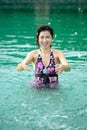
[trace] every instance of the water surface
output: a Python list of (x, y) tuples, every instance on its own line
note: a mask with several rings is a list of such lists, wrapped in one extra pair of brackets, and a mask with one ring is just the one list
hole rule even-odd
[[(6, 11), (0, 11), (0, 130), (20, 130), (18, 129), (25, 130), (87, 130), (87, 68), (87, 14), (83, 12), (68, 12), (70, 11), (64, 12), (56, 11), (52, 12), (48, 11), (41, 12), (37, 11), (35, 12), (25, 11), (19, 12), (21, 11), (11, 11), (4, 12)], [(64, 71), (59, 77), (60, 86), (54, 90), (44, 89), (40, 90), (31, 88), (29, 83), (33, 78), (33, 69), (31, 64), (29, 65), (30, 69), (30, 72), (23, 71), (21, 72), (17, 72), (16, 69), (17, 64), (23, 60), (29, 51), (37, 48), (35, 38), (36, 29), (43, 24), (47, 24), (51, 25), (54, 29), (55, 35), (53, 43), (53, 48), (59, 49), (63, 51), (71, 67), (71, 71), (66, 73)]]

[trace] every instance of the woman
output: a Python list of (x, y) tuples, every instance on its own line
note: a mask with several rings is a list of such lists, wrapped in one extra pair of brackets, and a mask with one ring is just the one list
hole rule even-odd
[(52, 41), (54, 34), (53, 35), (53, 30), (50, 26), (46, 25), (42, 25), (44, 26), (39, 27), (36, 33), (37, 42), (39, 49), (31, 51), (32, 52), (29, 52), (25, 59), (19, 64), (18, 63), (17, 70), (19, 71), (24, 70), (22, 69), (29, 70), (28, 64), (31, 62), (34, 64), (35, 72), (35, 76), (33, 86), (38, 88), (43, 87), (48, 87), (53, 88), (58, 86), (58, 75), (62, 73), (64, 71), (69, 71), (70, 69), (70, 67), (65, 57), (63, 52), (59, 50), (53, 49), (52, 46)]

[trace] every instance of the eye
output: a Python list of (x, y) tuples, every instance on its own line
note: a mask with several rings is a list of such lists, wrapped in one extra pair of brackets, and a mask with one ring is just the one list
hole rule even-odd
[(50, 38), (50, 36), (45, 37), (48, 38)]
[(41, 36), (42, 40), (44, 37), (45, 36)]
[(43, 37), (45, 36), (40, 36), (41, 39), (45, 38)]

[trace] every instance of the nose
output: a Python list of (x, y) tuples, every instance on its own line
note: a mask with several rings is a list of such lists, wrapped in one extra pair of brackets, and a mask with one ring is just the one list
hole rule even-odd
[(47, 40), (47, 38), (45, 36), (43, 40), (45, 43)]

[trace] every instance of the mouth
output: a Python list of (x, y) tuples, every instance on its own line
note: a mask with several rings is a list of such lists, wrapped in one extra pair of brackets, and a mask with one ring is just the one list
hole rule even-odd
[(46, 43), (43, 43), (43, 46), (48, 46), (50, 44)]

